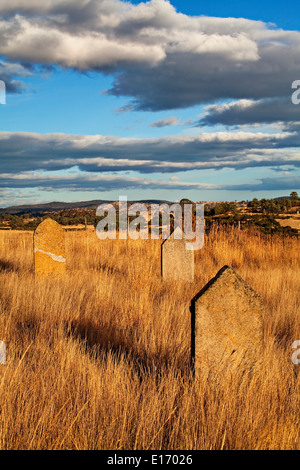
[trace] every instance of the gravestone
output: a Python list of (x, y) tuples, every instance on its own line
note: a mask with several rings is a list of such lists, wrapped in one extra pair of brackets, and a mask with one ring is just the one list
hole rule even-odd
[[(161, 273), (164, 280), (182, 280), (190, 282), (194, 281), (194, 251), (186, 249), (187, 240), (184, 234), (178, 226), (171, 234), (161, 245)], [(176, 239), (176, 234), (180, 234), (181, 238)]]
[(245, 369), (251, 370), (255, 364), (260, 364), (262, 349), (262, 301), (256, 292), (229, 266), (224, 266), (217, 274), (192, 300), (190, 309), (192, 316), (192, 359), (194, 363), (195, 377), (206, 377), (213, 374), (220, 377), (226, 372), (234, 373), (235, 368), (241, 366)]
[(36, 275), (44, 275), (65, 274), (66, 270), (65, 243), (65, 233), (62, 227), (52, 219), (48, 218), (43, 221), (36, 229), (34, 235), (34, 257), (35, 271)]

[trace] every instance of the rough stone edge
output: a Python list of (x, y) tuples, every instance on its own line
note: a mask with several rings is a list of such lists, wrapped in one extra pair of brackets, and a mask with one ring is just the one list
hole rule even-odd
[(233, 272), (237, 279), (248, 289), (259, 299), (260, 299), (260, 297), (258, 293), (238, 274), (236, 272), (232, 267), (228, 265), (224, 265), (210, 281), (208, 281), (206, 285), (192, 298), (191, 303), (191, 307), (195, 304), (198, 299), (213, 285), (223, 273), (229, 269)]
[(190, 359), (192, 371), (194, 376), (195, 370), (195, 321), (195, 309), (196, 301), (212, 286), (225, 271), (229, 269), (233, 272), (236, 277), (246, 288), (250, 290), (261, 303), (262, 305), (262, 299), (252, 287), (239, 275), (236, 272), (232, 267), (228, 265), (224, 265), (211, 280), (207, 282), (207, 283), (191, 300), (189, 309), (191, 314), (191, 352)]

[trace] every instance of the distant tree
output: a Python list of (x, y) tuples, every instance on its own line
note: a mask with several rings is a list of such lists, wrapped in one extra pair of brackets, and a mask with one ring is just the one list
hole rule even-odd
[(183, 209), (184, 205), (194, 205), (194, 203), (190, 200), (186, 198), (182, 198), (184, 199), (181, 199), (179, 203), (182, 207)]
[(211, 210), (213, 211), (213, 215), (217, 215), (226, 214), (233, 211), (234, 215), (237, 211), (237, 204), (233, 202), (222, 202), (218, 204)]
[(254, 200), (248, 202), (247, 207), (253, 212), (259, 212), (260, 210), (260, 203), (258, 199), (256, 198), (252, 199)]
[(280, 200), (279, 200), (278, 204), (281, 212), (288, 212), (292, 205), (291, 200), (288, 198), (284, 198)]
[(291, 192), (290, 195), (291, 201), (293, 205), (298, 205), (298, 204), (300, 201), (300, 199), (297, 192), (295, 191)]

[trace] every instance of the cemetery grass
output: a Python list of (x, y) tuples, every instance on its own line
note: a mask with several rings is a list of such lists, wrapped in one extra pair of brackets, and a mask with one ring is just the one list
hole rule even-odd
[[(119, 450), (276, 449), (299, 449), (300, 366), (292, 363), (292, 342), (300, 338), (299, 306), (299, 243), (298, 239), (265, 236), (255, 231), (220, 229), (210, 232), (201, 251), (196, 253), (194, 283), (162, 281), (160, 274), (160, 240), (137, 241), (109, 240), (100, 242), (93, 232), (66, 232), (67, 275), (60, 279), (39, 279), (34, 276), (33, 265), (32, 232), (0, 231), (0, 339), (6, 343), (6, 365), (0, 365), (0, 449), (94, 449)], [(259, 373), (250, 375), (238, 368), (232, 377), (221, 380), (216, 388), (210, 380), (195, 384), (190, 365), (191, 330), (189, 305), (192, 298), (224, 265), (231, 265), (261, 296), (265, 306), (263, 322), (264, 350)]]

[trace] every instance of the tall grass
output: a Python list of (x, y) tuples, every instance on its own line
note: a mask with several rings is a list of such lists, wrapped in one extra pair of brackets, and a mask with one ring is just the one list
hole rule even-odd
[[(0, 339), (6, 343), (8, 363), (0, 366), (0, 449), (293, 449), (300, 449), (299, 430), (300, 380), (297, 366), (292, 363), (291, 342), (300, 338), (299, 261), (299, 241), (290, 238), (266, 237), (254, 231), (240, 231), (236, 229), (215, 229), (206, 237), (203, 249), (196, 253), (195, 281), (190, 285), (180, 282), (163, 282), (160, 275), (160, 241), (152, 240), (113, 240), (101, 241), (91, 232), (66, 232), (68, 274), (61, 280), (35, 278), (33, 271), (32, 232), (0, 232)], [(210, 382), (194, 384), (190, 368), (190, 299), (226, 264), (231, 265), (262, 297), (265, 305), (264, 320), (264, 353), (261, 374), (249, 377), (238, 370), (234, 377), (222, 381), (217, 388)]]

